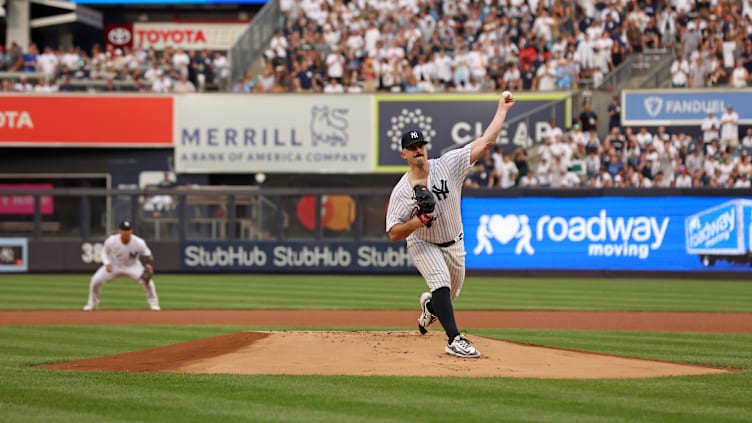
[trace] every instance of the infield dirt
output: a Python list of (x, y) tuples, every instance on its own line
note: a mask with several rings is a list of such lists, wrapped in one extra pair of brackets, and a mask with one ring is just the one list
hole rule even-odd
[[(51, 369), (90, 371), (169, 372), (239, 374), (292, 374), (505, 377), (557, 378), (638, 378), (722, 373), (730, 370), (709, 367), (522, 344), (472, 335), (467, 335), (483, 355), (477, 359), (462, 359), (444, 354), (445, 335), (439, 328), (422, 337), (416, 330), (394, 331), (263, 331), (243, 332), (143, 350), (39, 367)], [(230, 324), (234, 325), (324, 327), (399, 327), (414, 322), (416, 313), (400, 311), (335, 311), (313, 310), (300, 311), (248, 310), (241, 311), (188, 310), (155, 312), (137, 311), (98, 311), (93, 313), (56, 311), (0, 312), (0, 325), (187, 324)], [(458, 319), (468, 328), (521, 328), (752, 333), (752, 313), (544, 312), (466, 312), (458, 312)]]

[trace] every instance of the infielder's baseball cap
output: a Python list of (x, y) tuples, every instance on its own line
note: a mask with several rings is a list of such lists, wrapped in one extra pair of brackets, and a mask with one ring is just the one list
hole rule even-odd
[(128, 220), (123, 220), (119, 225), (119, 229), (122, 230), (130, 230), (132, 229), (132, 225), (130, 221)]
[(404, 149), (414, 144), (421, 143), (429, 143), (425, 139), (421, 131), (413, 130), (403, 134), (401, 140), (401, 144), (403, 149)]

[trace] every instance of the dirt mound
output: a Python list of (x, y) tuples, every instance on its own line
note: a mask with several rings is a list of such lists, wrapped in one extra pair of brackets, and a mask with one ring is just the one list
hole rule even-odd
[(601, 378), (639, 378), (723, 373), (727, 370), (708, 367), (519, 344), (478, 336), (468, 336), (483, 356), (476, 359), (463, 359), (444, 354), (445, 334), (435, 331), (423, 336), (414, 331), (357, 331), (353, 332), (273, 331), (269, 332), (245, 332), (114, 355), (51, 365), (39, 366), (48, 369), (102, 371), (213, 373), (237, 374), (356, 375), (501, 377), (596, 379)]

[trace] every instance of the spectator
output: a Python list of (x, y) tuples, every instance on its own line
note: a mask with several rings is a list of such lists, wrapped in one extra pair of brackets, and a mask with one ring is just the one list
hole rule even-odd
[(178, 80), (174, 85), (173, 92), (178, 93), (195, 93), (196, 89), (192, 82), (188, 78), (187, 73), (181, 73)]
[(507, 154), (502, 154), (502, 163), (496, 168), (499, 181), (497, 185), (504, 189), (508, 189), (514, 187), (516, 184), (517, 179), (519, 175), (519, 170), (516, 165), (511, 156)]
[(730, 78), (730, 86), (733, 88), (746, 88), (750, 79), (750, 76), (747, 70), (740, 61), (737, 61), (734, 68), (731, 72)]
[[(514, 91), (518, 91), (522, 90), (522, 83), (521, 74), (517, 64), (515, 63), (509, 63), (506, 71), (503, 77), (503, 82), (499, 89), (504, 90)], [(535, 82), (533, 82), (533, 89), (535, 89)]]
[(609, 123), (608, 128), (610, 132), (612, 128), (620, 126), (621, 108), (620, 104), (620, 100), (618, 96), (613, 96), (611, 102), (608, 106), (607, 111), (609, 118)]
[(703, 142), (706, 144), (710, 143), (711, 140), (720, 138), (720, 122), (714, 115), (713, 111), (709, 110), (706, 116), (701, 123), (701, 130), (703, 134)]
[(7, 71), (9, 63), (8, 65), (9, 58), (6, 52), (5, 51), (5, 46), (1, 44), (0, 45), (0, 72)]
[(557, 67), (555, 68), (556, 88), (562, 90), (570, 90), (576, 87), (577, 79), (577, 74), (574, 63), (564, 58), (559, 59)]
[(588, 132), (592, 129), (597, 131), (598, 123), (598, 117), (596, 113), (591, 110), (591, 105), (589, 101), (585, 101), (583, 104), (583, 110), (579, 116), (579, 125), (583, 132)]
[(161, 73), (156, 80), (155, 79), (151, 86), (151, 91), (157, 93), (168, 93), (172, 92), (172, 80), (163, 73)]
[(752, 147), (752, 128), (748, 128), (744, 137), (741, 142), (742, 146), (745, 150), (747, 149), (751, 149)]
[(229, 80), (230, 74), (230, 67), (226, 57), (221, 52), (217, 51), (214, 55), (212, 62), (212, 67), (214, 71), (215, 83), (218, 87), (220, 91), (226, 91)]
[(741, 175), (748, 174), (746, 175), (752, 174), (752, 163), (750, 160), (750, 154), (745, 151), (744, 150), (741, 154), (739, 162), (736, 166), (737, 171)]
[(545, 157), (541, 157), (537, 166), (535, 175), (540, 187), (550, 187), (552, 179), (553, 163), (551, 158), (550, 160)]
[(671, 66), (671, 83), (673, 88), (686, 88), (688, 85), (690, 73), (689, 65), (686, 59), (681, 55), (677, 55)]
[(344, 93), (344, 86), (335, 78), (333, 77), (332, 76), (324, 87), (323, 92), (326, 93)]
[(33, 86), (25, 75), (21, 75), (23, 76), (20, 76), (18, 81), (14, 84), (14, 91), (19, 92), (31, 92), (35, 91)]
[(695, 22), (691, 21), (686, 25), (686, 30), (682, 36), (681, 45), (681, 50), (686, 58), (693, 52), (698, 51), (703, 38), (702, 34), (698, 30)]
[(7, 58), (7, 70), (14, 72), (19, 72), (23, 70), (24, 66), (24, 62), (23, 53), (21, 49), (16, 42), (12, 42), (8, 49)]
[(542, 91), (552, 91), (556, 89), (557, 73), (555, 66), (552, 59), (547, 59), (543, 65), (539, 67), (533, 85), (533, 90)]
[(739, 116), (730, 104), (726, 106), (726, 112), (721, 117), (721, 130), (720, 145), (724, 150), (726, 146), (739, 147)]
[(76, 91), (76, 87), (72, 84), (72, 80), (70, 75), (67, 76), (65, 76), (63, 82), (59, 84), (58, 91), (61, 92), (72, 92)]
[(29, 46), (28, 52), (22, 54), (23, 66), (23, 72), (37, 72), (38, 48), (36, 44), (32, 42)]
[(689, 67), (688, 86), (691, 88), (702, 88), (706, 87), (707, 83), (708, 74), (707, 69), (704, 63), (702, 58), (699, 53), (694, 55), (694, 59), (693, 63)]
[(238, 78), (233, 88), (233, 93), (250, 93), (253, 91), (252, 90), (249, 84), (247, 84), (244, 78)]
[(752, 181), (751, 181), (748, 173), (743, 173), (745, 174), (740, 174), (738, 178), (735, 182), (733, 186), (735, 188), (748, 188), (752, 187)]
[(532, 170), (528, 170), (528, 172), (520, 178), (518, 186), (522, 188), (535, 188), (539, 186), (539, 182), (537, 178)]
[(685, 166), (689, 173), (693, 174), (698, 171), (703, 171), (703, 164), (705, 159), (701, 148), (697, 147), (686, 157), (685, 162)]

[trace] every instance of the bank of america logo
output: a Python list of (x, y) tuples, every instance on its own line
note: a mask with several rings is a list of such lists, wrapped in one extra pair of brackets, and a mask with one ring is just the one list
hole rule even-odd
[(645, 98), (644, 103), (645, 109), (650, 117), (656, 117), (661, 111), (663, 103), (663, 99), (659, 97), (653, 96)]
[[(421, 109), (417, 108), (413, 110), (403, 108), (397, 116), (391, 116), (389, 123), (389, 128), (386, 133), (389, 140), (391, 149), (397, 151), (401, 150), (401, 137), (406, 128), (415, 129), (416, 127), (423, 133), (425, 141), (430, 143), (436, 135), (436, 131), (432, 126), (432, 117), (425, 115)], [(430, 150), (431, 146), (429, 143), (428, 147)]]

